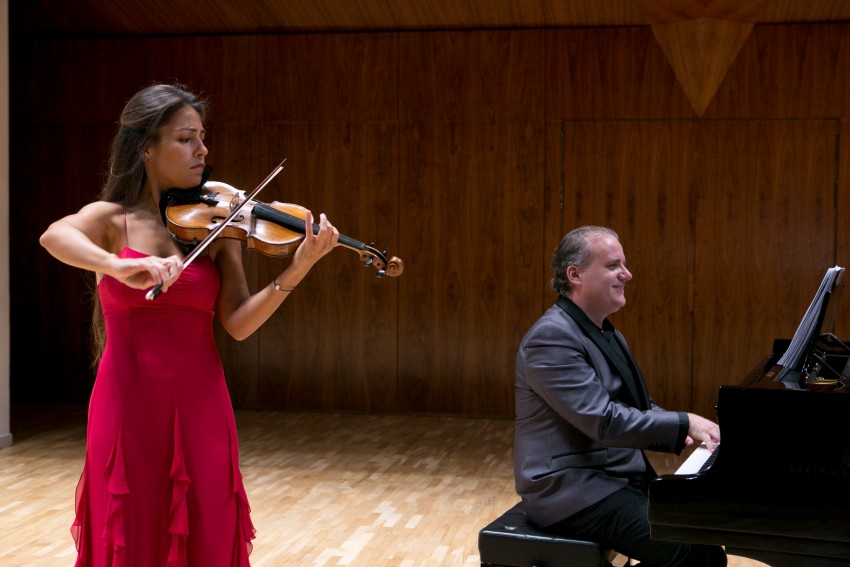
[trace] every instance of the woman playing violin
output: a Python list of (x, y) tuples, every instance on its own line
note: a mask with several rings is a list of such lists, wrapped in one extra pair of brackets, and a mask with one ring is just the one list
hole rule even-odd
[[(71, 530), (77, 546), (77, 567), (101, 567), (122, 564), (128, 567), (173, 566), (196, 567), (247, 567), (254, 531), (239, 468), (235, 420), (212, 327), (214, 311), (228, 334), (241, 341), (258, 329), (275, 311), (311, 268), (338, 244), (339, 234), (322, 213), (316, 231), (307, 231), (287, 268), (258, 292), (250, 294), (242, 262), (242, 242), (229, 238), (216, 238), (194, 262), (184, 266), (183, 251), (164, 225), (159, 205), (161, 195), (170, 188), (189, 189), (201, 185), (208, 150), (204, 142), (204, 102), (178, 85), (157, 84), (137, 92), (125, 106), (111, 150), (108, 177), (98, 200), (49, 225), (39, 242), (61, 262), (93, 272), (97, 287), (94, 320), (101, 340), (94, 345), (97, 374), (89, 405), (85, 462), (76, 492), (75, 517)], [(162, 292), (155, 301), (146, 300), (146, 291), (160, 283)], [(314, 219), (308, 210), (304, 226), (310, 227)]]

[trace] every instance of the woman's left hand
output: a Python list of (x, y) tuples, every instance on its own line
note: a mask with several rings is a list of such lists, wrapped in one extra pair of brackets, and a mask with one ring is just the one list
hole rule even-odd
[(305, 238), (298, 247), (293, 258), (293, 263), (304, 263), (309, 267), (311, 267), (335, 247), (338, 246), (339, 234), (338, 230), (329, 222), (325, 214), (321, 212), (317, 233), (313, 234), (312, 228), (313, 222), (313, 218), (312, 214), (309, 210), (305, 212)]

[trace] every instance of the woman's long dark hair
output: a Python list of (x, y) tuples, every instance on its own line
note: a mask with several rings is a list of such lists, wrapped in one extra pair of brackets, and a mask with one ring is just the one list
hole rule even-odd
[[(180, 84), (155, 84), (139, 91), (127, 102), (121, 114), (118, 130), (112, 142), (107, 179), (100, 193), (100, 200), (121, 204), (126, 207), (134, 205), (142, 199), (146, 176), (144, 165), (144, 151), (160, 141), (160, 128), (171, 120), (175, 113), (184, 107), (189, 106), (196, 110), (203, 121), (206, 113), (206, 101), (200, 99)], [(105, 329), (102, 311), (96, 288), (96, 280), (93, 273), (92, 281), (93, 303), (91, 331), (92, 365), (97, 367), (105, 347)]]

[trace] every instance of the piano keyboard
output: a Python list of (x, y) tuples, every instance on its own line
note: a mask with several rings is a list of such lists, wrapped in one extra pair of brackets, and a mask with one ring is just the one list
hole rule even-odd
[(702, 444), (690, 455), (674, 474), (679, 475), (690, 475), (702, 473), (712, 465), (716, 457), (719, 447), (712, 453)]

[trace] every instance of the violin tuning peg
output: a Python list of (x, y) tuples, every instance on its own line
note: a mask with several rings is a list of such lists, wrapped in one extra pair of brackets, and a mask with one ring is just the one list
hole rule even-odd
[(383, 269), (377, 271), (377, 276), (381, 278), (385, 276), (386, 274), (385, 270)]
[(371, 257), (370, 257), (364, 262), (364, 266), (368, 267), (369, 266), (373, 263), (374, 259)]

